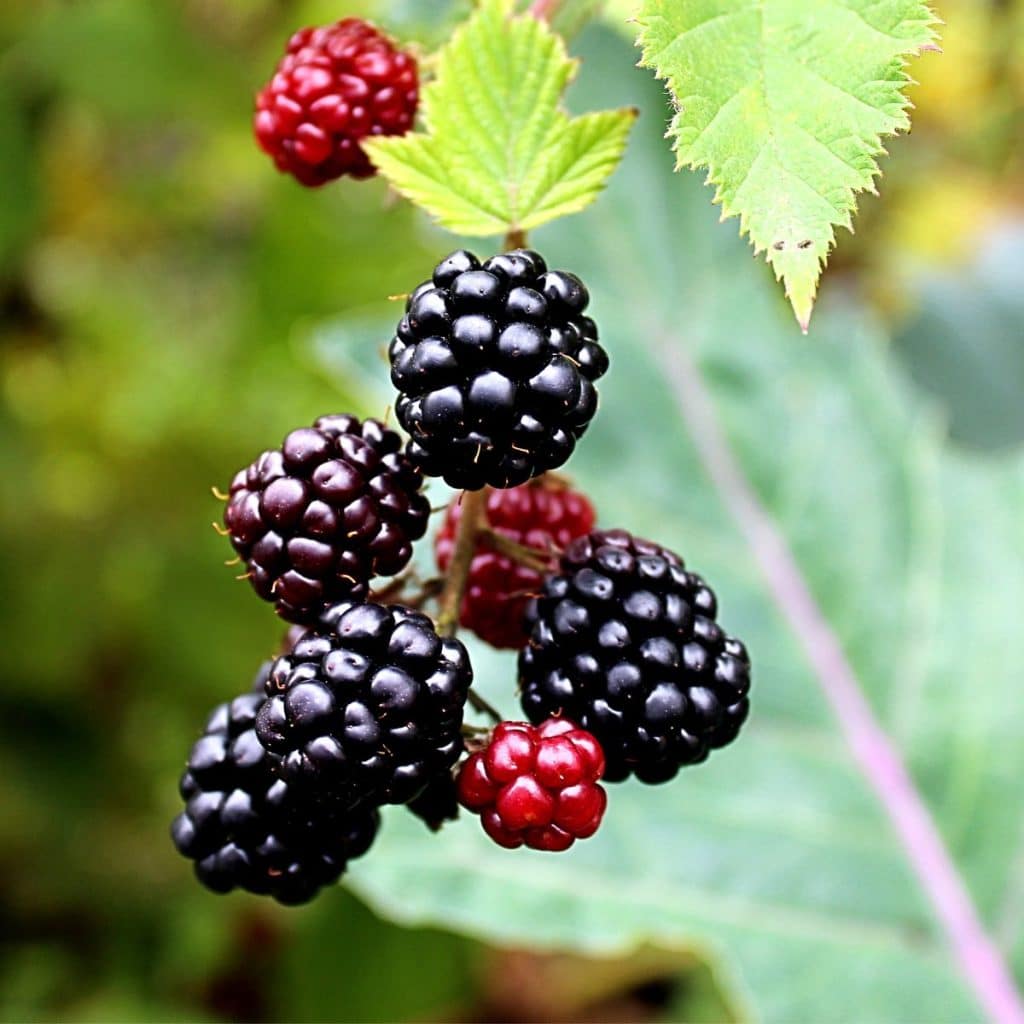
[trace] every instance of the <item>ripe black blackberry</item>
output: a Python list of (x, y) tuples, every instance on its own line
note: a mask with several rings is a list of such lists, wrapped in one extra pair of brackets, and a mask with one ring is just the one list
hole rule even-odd
[(734, 739), (747, 715), (750, 663), (743, 643), (725, 634), (715, 621), (717, 605), (714, 593), (699, 576), (686, 570), (679, 556), (655, 544), (619, 531), (596, 531), (571, 543), (562, 557), (559, 572), (546, 578), (542, 596), (530, 603), (526, 617), (532, 636), (519, 661), (523, 709), (534, 724), (561, 713), (596, 735), (607, 757), (606, 780), (619, 781), (631, 774), (653, 784), (673, 778), (680, 766), (704, 761), (710, 749), (722, 747)]
[(427, 828), (435, 832), (440, 830), (447, 821), (457, 820), (459, 813), (459, 807), (456, 780), (449, 769), (429, 781), (421, 793), (406, 805), (408, 810), (423, 821)]
[(378, 421), (346, 415), (321, 416), (312, 427), (289, 432), (279, 450), (268, 451), (234, 477), (223, 519), (232, 543), (245, 565), (253, 588), (263, 599), (274, 602), (280, 616), (292, 622), (311, 622), (332, 602), (365, 595), (371, 577), (395, 575), (410, 561), (413, 542), (424, 535), (430, 512), (429, 501), (420, 492), (422, 476), (401, 451), (401, 437)]
[(598, 342), (595, 322), (583, 314), (590, 297), (583, 283), (572, 273), (548, 270), (539, 253), (522, 249), (493, 256), (481, 265), (474, 255), (460, 249), (436, 266), (432, 279), (414, 289), (389, 351), (393, 382), (401, 393), (395, 408), (400, 422), (411, 437), (406, 453), (427, 475), (443, 477), (453, 488), (512, 487), (566, 462), (597, 409), (598, 396), (593, 383), (608, 369), (608, 357)]
[(221, 894), (237, 888), (271, 896), (283, 904), (307, 903), (321, 887), (335, 882), (350, 861), (368, 851), (379, 825), (379, 813), (361, 808), (343, 815), (298, 799), (295, 793), (275, 772), (276, 759), (261, 746), (253, 730), (257, 712), (265, 698), (263, 692), (272, 664), (267, 661), (259, 672), (253, 690), (217, 707), (208, 719), (203, 736), (194, 744), (180, 786), (186, 809), (173, 821), (170, 835), (179, 852), (193, 861), (196, 875), (205, 886)]
[(318, 799), (328, 799), (343, 809), (361, 804), (405, 803), (419, 795), (428, 783), (457, 761), (463, 749), (461, 733), (464, 706), (473, 675), (467, 653), (459, 640), (439, 637), (429, 617), (399, 606), (342, 602), (326, 612), (317, 628), (306, 633), (288, 654), (275, 660), (267, 682), (268, 699), (257, 717), (256, 728), (261, 743), (281, 760), (282, 777), (293, 787)]

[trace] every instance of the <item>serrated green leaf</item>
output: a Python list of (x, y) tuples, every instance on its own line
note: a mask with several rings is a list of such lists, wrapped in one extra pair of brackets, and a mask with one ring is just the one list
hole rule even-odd
[(460, 28), (439, 55), (436, 77), (423, 91), (422, 110), (425, 132), (369, 141), (365, 146), (380, 171), (399, 192), (428, 211), (446, 228), (467, 235), (490, 235), (529, 230), (556, 218), (582, 210), (596, 198), (621, 158), (636, 111), (612, 110), (571, 118), (559, 108), (560, 97), (572, 78), (577, 64), (567, 56), (563, 40), (538, 19), (513, 13), (513, 0), (485, 0), (477, 12)]
[(642, 63), (664, 79), (678, 107), (670, 127), (679, 167), (706, 168), (725, 217), (740, 216), (741, 233), (748, 234), (757, 253), (763, 251), (785, 289), (801, 326), (806, 332), (821, 271), (835, 242), (835, 226), (851, 228), (857, 193), (873, 190), (883, 138), (909, 128), (905, 65), (908, 57), (934, 45), (934, 17), (923, 0), (643, 0), (638, 16)]

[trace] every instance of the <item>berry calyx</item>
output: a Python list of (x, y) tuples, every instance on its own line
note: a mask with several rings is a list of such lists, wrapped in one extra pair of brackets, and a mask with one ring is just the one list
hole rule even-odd
[(457, 780), (459, 803), (480, 816), (483, 829), (498, 845), (511, 849), (523, 846), (553, 852), (568, 849), (576, 840), (589, 837), (597, 831), (608, 803), (605, 791), (598, 783), (605, 769), (604, 753), (594, 736), (563, 718), (551, 718), (536, 727), (524, 722), (502, 722), (494, 730), (488, 746), (471, 754), (462, 766)]
[(262, 747), (253, 731), (257, 712), (265, 698), (262, 692), (270, 671), (269, 661), (261, 669), (251, 691), (213, 709), (201, 738), (194, 744), (179, 787), (186, 806), (171, 825), (171, 838), (180, 853), (193, 861), (197, 879), (214, 892), (226, 893), (236, 888), (271, 896), (285, 905), (308, 902), (321, 887), (337, 881), (349, 861), (367, 852), (379, 827), (379, 812), (369, 807), (341, 814), (325, 806), (306, 802), (277, 775), (277, 760)]
[(266, 685), (268, 699), (258, 713), (255, 727), (260, 743), (281, 760), (281, 775), (295, 791), (342, 808), (408, 802), (457, 761), (463, 752), (461, 728), (472, 672), (467, 652), (458, 640), (440, 637), (429, 617), (403, 607), (344, 602), (328, 610), (317, 626), (301, 637), (290, 652), (274, 660)]
[[(584, 495), (560, 483), (542, 477), (515, 488), (488, 491), (486, 508), (487, 526), (494, 532), (514, 543), (550, 557), (553, 569), (557, 564), (557, 554), (574, 539), (591, 531), (594, 525), (595, 515), (593, 507)], [(461, 608), (460, 623), (492, 646), (502, 649), (519, 649), (527, 642), (524, 615), (531, 596), (541, 588), (542, 574), (511, 556), (495, 550), (493, 543), (484, 536), (480, 538), (470, 568)], [(452, 502), (435, 538), (437, 564), (442, 574), (448, 571), (463, 510), (462, 502)]]
[(318, 186), (344, 175), (364, 179), (376, 172), (359, 141), (370, 136), (405, 134), (412, 126), (418, 102), (418, 79), (416, 59), (364, 20), (349, 17), (329, 26), (303, 29), (293, 35), (271, 81), (258, 94), (253, 127), (258, 142), (282, 172), (290, 174), (305, 186)]
[(527, 607), (530, 642), (521, 652), (519, 662), (522, 707), (532, 722), (563, 713), (597, 736), (607, 757), (606, 781), (619, 781), (631, 774), (650, 784), (674, 778), (681, 766), (702, 762), (710, 751), (733, 741), (749, 712), (750, 662), (745, 646), (718, 626), (716, 595), (699, 575), (686, 570), (678, 554), (621, 530), (595, 531), (572, 542), (563, 554), (558, 571), (545, 579), (542, 595)]
[(273, 602), (279, 615), (292, 622), (311, 622), (332, 602), (365, 595), (368, 583), (374, 576), (391, 576), (405, 567), (412, 555), (412, 543), (424, 535), (430, 514), (429, 500), (420, 492), (422, 477), (401, 451), (401, 437), (376, 420), (336, 414), (319, 418), (312, 427), (291, 431), (278, 450), (266, 451), (233, 479), (223, 519), (232, 544), (243, 561), (253, 589), (265, 600)]
[(590, 298), (584, 285), (573, 273), (548, 270), (543, 258), (533, 250), (521, 249), (494, 256), (482, 263), (471, 253), (460, 249), (436, 265), (432, 278), (414, 289), (389, 350), (394, 385), (400, 391), (395, 413), (411, 438), (406, 453), (428, 475), (441, 477), (454, 488), (476, 490), (486, 486), (511, 488), (567, 461), (595, 413), (598, 399), (594, 382), (607, 371), (608, 357), (598, 342), (595, 322), (584, 313)]

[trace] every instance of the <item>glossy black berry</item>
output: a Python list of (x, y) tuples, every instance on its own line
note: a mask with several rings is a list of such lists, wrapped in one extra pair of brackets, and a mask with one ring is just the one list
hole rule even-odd
[(575, 274), (548, 270), (540, 254), (526, 249), (502, 253), (481, 264), (473, 254), (460, 250), (440, 261), (431, 279), (413, 290), (389, 351), (393, 382), (400, 392), (396, 407), (398, 418), (411, 437), (407, 450), (410, 459), (428, 475), (439, 476), (454, 488), (513, 487), (568, 460), (598, 407), (594, 382), (606, 372), (609, 359), (597, 339), (597, 325), (584, 313), (590, 297)]
[(428, 782), (423, 791), (406, 805), (409, 811), (422, 820), (430, 831), (439, 831), (447, 821), (457, 820), (459, 813), (458, 793), (455, 779), (450, 771), (445, 771)]
[(724, 633), (716, 621), (716, 596), (699, 575), (687, 571), (678, 555), (622, 531), (596, 531), (569, 544), (562, 558), (559, 571), (545, 579), (542, 595), (528, 606), (529, 645), (521, 652), (519, 666), (523, 710), (535, 724), (552, 715), (564, 715), (596, 735), (607, 757), (606, 780), (619, 781), (631, 774), (646, 782), (662, 782), (674, 777), (680, 766), (702, 762), (711, 749), (722, 747), (734, 739), (747, 715), (751, 667), (744, 644)]
[(375, 420), (340, 415), (320, 417), (312, 427), (291, 431), (278, 450), (268, 451), (234, 477), (223, 519), (232, 543), (243, 561), (252, 586), (261, 597), (274, 603), (279, 615), (292, 622), (311, 622), (331, 603), (351, 597), (363, 598), (372, 577), (394, 575), (410, 561), (413, 542), (424, 535), (430, 513), (429, 501), (420, 492), (423, 477), (402, 452), (400, 436)]
[(215, 708), (200, 739), (194, 744), (179, 787), (186, 806), (171, 825), (172, 840), (180, 853), (193, 861), (198, 880), (214, 892), (225, 893), (237, 888), (271, 896), (283, 904), (307, 903), (320, 888), (337, 880), (350, 860), (368, 851), (379, 825), (379, 814), (369, 807), (339, 814), (335, 809), (302, 800), (276, 773), (277, 760), (262, 747), (253, 729), (258, 709), (265, 701), (264, 690), (272, 663), (262, 666), (253, 690)]
[(260, 742), (282, 760), (282, 777), (296, 789), (347, 808), (360, 804), (404, 803), (416, 797), (431, 780), (456, 763), (463, 749), (461, 733), (464, 706), (473, 675), (466, 650), (458, 640), (439, 637), (429, 617), (399, 606), (344, 603), (329, 610), (317, 627), (303, 636), (288, 654), (275, 660), (267, 682), (268, 698), (255, 723)]

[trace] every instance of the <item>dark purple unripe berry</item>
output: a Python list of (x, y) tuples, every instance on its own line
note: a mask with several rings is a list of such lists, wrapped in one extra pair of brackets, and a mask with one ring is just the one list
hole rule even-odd
[(291, 431), (279, 450), (265, 452), (248, 468), (239, 472), (232, 482), (224, 519), (231, 541), (246, 567), (248, 577), (257, 594), (274, 604), (281, 617), (294, 622), (311, 622), (330, 604), (344, 598), (365, 596), (371, 578), (397, 574), (410, 560), (413, 542), (424, 535), (431, 507), (421, 491), (422, 476), (401, 451), (401, 437), (374, 419), (361, 421), (352, 416), (324, 416), (311, 427)]

